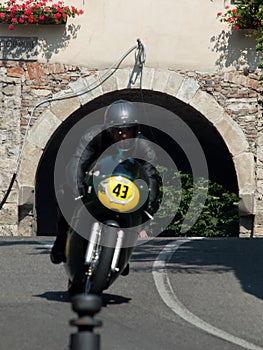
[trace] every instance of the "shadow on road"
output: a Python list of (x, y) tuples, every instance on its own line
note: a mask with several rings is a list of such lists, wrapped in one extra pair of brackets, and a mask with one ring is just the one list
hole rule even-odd
[[(238, 279), (243, 291), (263, 300), (263, 239), (259, 238), (206, 238), (201, 240), (196, 239), (183, 244), (176, 250), (170, 262), (166, 265), (174, 273), (187, 274), (222, 273), (232, 271)], [(158, 238), (136, 247), (132, 256), (132, 261), (131, 266), (133, 271), (144, 271), (151, 272), (153, 263), (160, 252), (167, 244), (178, 238), (162, 237), (162, 239)], [(1, 237), (0, 247), (5, 247), (19, 245), (31, 246), (36, 251), (25, 253), (32, 255), (38, 254), (40, 255), (49, 253), (49, 245), (53, 242), (50, 240), (45, 240), (41, 238), (41, 243), (38, 239), (15, 237)], [(51, 300), (63, 302), (69, 302), (67, 291), (56, 292), (49, 291), (35, 296)], [(109, 294), (104, 294), (104, 305), (128, 303), (131, 300), (122, 296)]]
[[(51, 291), (41, 294), (35, 295), (32, 297), (43, 298), (50, 301), (65, 302), (70, 302), (71, 300), (69, 296), (67, 291)], [(118, 305), (128, 303), (132, 300), (131, 299), (120, 295), (110, 294), (104, 293), (102, 296), (102, 304), (105, 308), (109, 305)]]
[(34, 297), (43, 298), (50, 301), (66, 302), (70, 302), (70, 298), (67, 291), (50, 291), (42, 294), (34, 295), (32, 296)]
[(131, 298), (124, 297), (119, 295), (103, 293), (102, 298), (103, 306), (106, 307), (109, 305), (118, 305), (128, 303), (131, 301)]
[(6, 246), (23, 245), (43, 245), (43, 244), (36, 240), (33, 240), (23, 239), (19, 237), (13, 237), (13, 239), (12, 240), (9, 236), (5, 241), (4, 237), (1, 237), (0, 246)]
[(184, 244), (177, 252), (172, 262), (176, 262), (175, 272), (182, 273), (199, 273), (211, 271), (212, 273), (214, 271), (218, 273), (228, 271), (232, 271), (241, 284), (243, 290), (247, 293), (251, 294), (260, 299), (263, 299), (263, 239), (235, 239), (227, 238), (225, 239), (213, 239), (194, 241)]
[[(257, 238), (208, 238), (210, 239), (193, 240), (181, 245), (172, 258), (168, 265), (171, 270), (175, 273), (194, 274), (199, 274), (211, 272), (222, 273), (232, 271), (240, 282), (243, 290), (247, 293), (251, 294), (260, 299), (263, 299), (263, 239)], [(160, 251), (160, 243), (164, 247), (169, 241), (158, 241), (149, 246), (145, 245), (136, 250), (133, 255), (133, 261), (142, 262), (144, 261), (153, 262)], [(150, 270), (152, 267), (136, 267), (135, 270)]]
[(13, 236), (15, 237), (11, 237), (7, 236), (9, 237), (1, 237), (0, 244), (0, 248), (3, 247), (25, 246), (35, 246), (33, 251), (26, 254), (28, 255), (49, 254), (52, 245), (54, 240), (44, 240), (44, 237), (40, 242), (39, 238), (35, 239), (35, 240), (29, 237), (20, 237)]

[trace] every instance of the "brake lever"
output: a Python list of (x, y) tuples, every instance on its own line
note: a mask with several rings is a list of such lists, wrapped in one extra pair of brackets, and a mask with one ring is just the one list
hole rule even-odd
[(144, 209), (144, 213), (152, 220), (155, 218), (149, 213), (145, 210)]
[(76, 201), (84, 197), (85, 196), (81, 195), (79, 196), (74, 198), (75, 202)]

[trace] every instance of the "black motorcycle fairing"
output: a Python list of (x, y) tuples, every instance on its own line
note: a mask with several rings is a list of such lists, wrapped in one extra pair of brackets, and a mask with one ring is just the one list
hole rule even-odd
[[(148, 202), (149, 190), (147, 182), (147, 177), (139, 161), (133, 158), (129, 158), (123, 161), (119, 161), (117, 157), (109, 156), (104, 158), (94, 165), (91, 171), (88, 172), (85, 179), (86, 194), (83, 199), (86, 208), (95, 219), (101, 221), (101, 222), (109, 220), (112, 218), (117, 221), (120, 222), (122, 227), (129, 227), (134, 226), (133, 222), (137, 223), (138, 212), (142, 213), (147, 208)], [(119, 175), (124, 176), (135, 183), (140, 189), (140, 200), (136, 208), (129, 212), (125, 213), (117, 212), (104, 206), (98, 199), (97, 192), (101, 181), (106, 178)], [(147, 217), (143, 215), (144, 221), (147, 221)]]

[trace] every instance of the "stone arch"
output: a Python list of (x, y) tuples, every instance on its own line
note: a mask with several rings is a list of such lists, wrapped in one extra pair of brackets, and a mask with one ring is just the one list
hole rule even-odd
[[(175, 72), (150, 68), (145, 68), (142, 89), (145, 91), (150, 91), (160, 93), (174, 98), (190, 108), (196, 111), (206, 119), (217, 131), (221, 136), (232, 158), (237, 178), (240, 201), (240, 212), (246, 215), (254, 215), (254, 210), (253, 200), (255, 189), (255, 173), (254, 156), (249, 150), (249, 146), (244, 134), (238, 124), (233, 121), (211, 95), (201, 90), (197, 81), (191, 78), (186, 78)], [(68, 100), (56, 101), (51, 103), (50, 105), (35, 123), (29, 132), (22, 160), (18, 181), (20, 191), (19, 200), (20, 206), (29, 201), (30, 194), (35, 186), (35, 179), (37, 171), (43, 152), (47, 150), (51, 137), (67, 120), (69, 116), (91, 104), (95, 106), (97, 101), (111, 93), (127, 90), (127, 86), (131, 75), (131, 69), (119, 69), (101, 86), (91, 93), (79, 95), (78, 92), (90, 85), (102, 72), (97, 72), (95, 76), (84, 78), (80, 78), (75, 82), (69, 84), (69, 88), (71, 92), (75, 93), (75, 97)], [(139, 83), (137, 80), (131, 88), (135, 90), (139, 88)], [(244, 163), (246, 166), (244, 170)]]

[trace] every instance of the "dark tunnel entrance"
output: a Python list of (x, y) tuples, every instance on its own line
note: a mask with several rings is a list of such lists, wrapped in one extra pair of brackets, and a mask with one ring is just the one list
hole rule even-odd
[[(44, 151), (41, 159), (39, 163), (36, 175), (35, 202), (35, 206), (37, 218), (37, 235), (44, 236), (51, 236), (56, 235), (56, 200), (54, 188), (54, 167), (58, 150), (65, 136), (72, 127), (85, 116), (99, 109), (107, 106), (114, 101), (120, 99), (125, 99), (136, 102), (142, 102), (142, 95), (145, 103), (159, 106), (168, 110), (173, 113), (185, 122), (191, 129), (197, 138), (204, 152), (208, 167), (209, 179), (220, 184), (228, 190), (237, 194), (238, 188), (236, 173), (231, 156), (221, 136), (212, 124), (202, 115), (190, 106), (175, 98), (169, 95), (153, 91), (143, 90), (121, 90), (104, 95), (95, 99), (75, 112), (68, 118), (61, 125), (54, 133), (50, 139)], [(166, 151), (167, 151), (175, 162), (178, 169), (184, 173), (191, 173), (191, 167), (186, 156), (181, 148), (173, 139), (157, 128), (151, 129), (144, 125), (141, 130), (149, 140), (156, 143), (157, 139), (159, 145)], [(79, 140), (72, 139), (72, 151)], [(103, 122), (103, 115), (100, 121)], [(66, 165), (67, 159), (64, 160)]]

